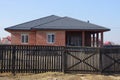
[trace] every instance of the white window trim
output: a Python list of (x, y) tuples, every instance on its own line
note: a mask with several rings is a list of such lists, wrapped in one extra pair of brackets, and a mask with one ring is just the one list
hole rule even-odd
[[(49, 32), (49, 34), (48, 32), (46, 36), (47, 38), (47, 43), (50, 44), (54, 44), (55, 42), (55, 33)], [(54, 42), (48, 42), (48, 35), (54, 35)]]
[[(29, 34), (27, 33), (22, 33), (21, 36), (21, 44), (28, 44), (29, 42)], [(28, 37), (28, 42), (22, 42), (22, 36), (24, 36), (27, 35)]]

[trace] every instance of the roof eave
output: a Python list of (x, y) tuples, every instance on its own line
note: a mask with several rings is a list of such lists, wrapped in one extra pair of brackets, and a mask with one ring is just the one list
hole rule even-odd
[(28, 29), (11, 29), (5, 28), (5, 30), (9, 32), (16, 31), (32, 31), (34, 30)]
[(69, 30), (80, 31), (80, 30), (83, 31), (104, 31), (102, 32), (110, 31), (110, 29), (57, 29), (53, 28), (55, 29), (51, 28), (32, 28), (32, 30), (64, 30), (68, 31)]

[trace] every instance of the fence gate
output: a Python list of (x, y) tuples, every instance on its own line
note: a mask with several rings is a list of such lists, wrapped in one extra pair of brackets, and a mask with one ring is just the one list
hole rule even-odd
[(88, 72), (86, 73), (91, 72), (99, 72), (99, 55), (98, 51), (100, 51), (96, 48), (82, 48), (78, 47), (77, 49), (77, 47), (75, 48), (71, 47), (73, 48), (67, 47), (67, 51), (65, 53), (65, 64), (66, 62), (65, 67), (65, 72), (72, 72), (76, 71), (83, 72)]
[(118, 48), (104, 48), (106, 49), (102, 49), (101, 51), (102, 59), (101, 57), (102, 61), (102, 72), (105, 73), (120, 73), (120, 49)]

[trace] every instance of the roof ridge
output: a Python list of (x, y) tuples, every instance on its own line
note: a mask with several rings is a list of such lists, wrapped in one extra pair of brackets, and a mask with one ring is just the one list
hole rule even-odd
[[(32, 21), (36, 21), (40, 19), (44, 19), (49, 17), (52, 16), (57, 16), (55, 15), (50, 15), (48, 16), (47, 16), (40, 18), (29, 21), (24, 22), (13, 26), (10, 26), (13, 28), (19, 25), (21, 25), (32, 22)], [(9, 26), (8, 28), (10, 28)], [(5, 29), (7, 29), (6, 27)], [(58, 15), (58, 17), (59, 17), (59, 16)]]
[(35, 26), (30, 29), (33, 29), (38, 26), (39, 26), (52, 22), (63, 19), (66, 17), (61, 17), (59, 18), (48, 22)]
[(102, 26), (89, 22), (89, 23), (85, 21), (74, 18), (66, 16), (65, 17), (65, 18), (69, 18), (72, 19), (83, 22), (84, 23), (97, 26), (104, 28), (107, 28), (103, 26)]

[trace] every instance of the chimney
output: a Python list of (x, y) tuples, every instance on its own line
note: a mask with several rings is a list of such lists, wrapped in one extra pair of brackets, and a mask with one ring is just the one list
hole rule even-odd
[(89, 19), (87, 22), (88, 23), (90, 23)]

